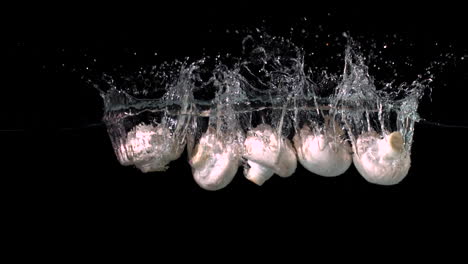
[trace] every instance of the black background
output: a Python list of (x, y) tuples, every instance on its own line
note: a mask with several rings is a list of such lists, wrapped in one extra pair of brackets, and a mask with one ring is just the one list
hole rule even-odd
[[(98, 211), (110, 207), (146, 207), (152, 211), (163, 206), (175, 203), (189, 203), (193, 196), (204, 196), (207, 200), (193, 208), (211, 205), (218, 208), (228, 199), (230, 208), (242, 210), (243, 206), (283, 208), (296, 207), (307, 213), (333, 200), (339, 204), (358, 198), (354, 204), (365, 204), (375, 209), (384, 198), (386, 208), (404, 204), (411, 210), (424, 206), (449, 206), (466, 199), (467, 129), (438, 127), (417, 123), (412, 152), (412, 166), (408, 175), (400, 184), (388, 187), (367, 183), (352, 166), (344, 175), (334, 178), (323, 178), (310, 173), (300, 166), (291, 178), (273, 177), (260, 188), (243, 178), (241, 167), (231, 185), (217, 192), (204, 191), (193, 182), (186, 154), (171, 164), (167, 172), (144, 174), (134, 168), (121, 166), (115, 157), (105, 127), (100, 124), (103, 112), (103, 105), (98, 93), (81, 78), (83, 71), (71, 71), (74, 65), (88, 65), (89, 59), (82, 56), (84, 50), (106, 63), (149, 64), (165, 59), (190, 57), (240, 50), (240, 43), (218, 33), (227, 28), (257, 27), (264, 19), (279, 35), (285, 32), (305, 15), (312, 26), (322, 25), (332, 33), (348, 31), (357, 36), (377, 38), (394, 33), (410, 36), (418, 46), (415, 58), (423, 60), (440, 52), (432, 43), (452, 44), (457, 64), (439, 77), (446, 86), (433, 87), (432, 102), (421, 105), (421, 115), (430, 120), (443, 123), (468, 125), (466, 105), (468, 76), (466, 31), (463, 16), (457, 7), (409, 8), (404, 6), (373, 8), (352, 7), (303, 9), (299, 5), (286, 8), (267, 6), (254, 7), (240, 4), (234, 7), (208, 6), (186, 7), (182, 12), (179, 7), (161, 7), (150, 10), (108, 10), (89, 13), (70, 9), (49, 15), (21, 16), (10, 21), (11, 26), (6, 32), (9, 45), (3, 52), (4, 77), (0, 118), (3, 143), (2, 153), (4, 188), (12, 192), (11, 200), (45, 198), (64, 207), (84, 205)], [(159, 58), (145, 60), (145, 55), (140, 55), (136, 61), (129, 50), (150, 56), (157, 51)]]

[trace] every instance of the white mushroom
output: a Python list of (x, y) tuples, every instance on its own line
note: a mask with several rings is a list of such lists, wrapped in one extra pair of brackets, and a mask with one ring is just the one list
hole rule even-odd
[(391, 185), (399, 183), (407, 174), (409, 170), (411, 162), (409, 153), (404, 150), (404, 141), (401, 132), (394, 132), (390, 134), (387, 134), (382, 138), (375, 133), (367, 133), (360, 136), (357, 140), (353, 157), (353, 161), (360, 174), (368, 181), (372, 183), (384, 185)]
[(287, 138), (279, 137), (271, 127), (267, 125), (260, 125), (249, 132), (244, 143), (245, 151), (244, 156), (247, 160), (247, 166), (244, 171), (245, 177), (256, 184), (261, 185), (275, 173), (282, 177), (288, 177), (293, 174), (297, 166), (297, 161), (295, 152), (290, 142)]
[(239, 155), (237, 155), (236, 145), (224, 144), (222, 137), (218, 136), (213, 130), (209, 129), (200, 139), (199, 143), (195, 147), (189, 162), (192, 168), (193, 177), (199, 186), (207, 190), (218, 190), (227, 186), (233, 179), (237, 171), (239, 164)]
[(170, 162), (179, 158), (183, 151), (185, 144), (180, 142), (165, 126), (161, 125), (156, 126), (140, 124), (133, 128), (127, 135), (126, 150), (132, 160), (133, 164), (143, 172), (161, 171), (165, 171)]
[(295, 148), (297, 152), (298, 159), (302, 166), (313, 173), (328, 177), (341, 175), (349, 168), (352, 162), (350, 144), (338, 137), (344, 132), (338, 125), (334, 130), (328, 129), (324, 132), (312, 132), (308, 126), (304, 126), (293, 138)]

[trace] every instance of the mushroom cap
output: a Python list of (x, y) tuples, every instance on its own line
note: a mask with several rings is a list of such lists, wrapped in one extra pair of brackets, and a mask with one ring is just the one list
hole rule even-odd
[(308, 170), (318, 175), (322, 176), (331, 177), (341, 175), (350, 167), (352, 160), (349, 143), (345, 141), (335, 141), (322, 133), (314, 134), (308, 128), (302, 130), (294, 136), (294, 145), (296, 149), (299, 162)]
[(223, 143), (221, 138), (212, 133), (207, 132), (201, 137), (200, 141), (194, 149), (193, 154), (189, 162), (192, 167), (192, 171), (194, 179), (198, 185), (204, 189), (213, 191), (221, 189), (227, 186), (233, 179), (237, 171), (239, 163), (239, 158), (233, 148), (234, 146), (230, 146)]
[(288, 177), (292, 175), (295, 171), (297, 167), (297, 160), (296, 153), (289, 139), (283, 137), (282, 142), (280, 156), (278, 162), (275, 167), (275, 173), (281, 177)]
[(369, 182), (382, 185), (391, 185), (399, 183), (408, 173), (411, 163), (410, 154), (403, 150), (403, 141), (400, 132), (395, 132), (383, 138), (380, 138), (373, 134), (365, 134), (360, 136), (357, 141), (356, 148), (360, 152), (353, 155), (353, 162), (359, 173)]
[(288, 177), (292, 175), (296, 169), (297, 165), (297, 160), (295, 151), (291, 143), (288, 139), (282, 137), (278, 137), (277, 133), (268, 125), (263, 124), (247, 132), (247, 137), (244, 143), (244, 147), (245, 151), (244, 156), (247, 160), (248, 167), (244, 171), (246, 178), (259, 185), (263, 184), (268, 179), (275, 173), (282, 177)]
[(131, 162), (144, 173), (156, 171), (165, 171), (170, 162), (179, 158), (183, 151), (185, 146), (185, 141), (181, 141), (177, 136), (172, 134), (168, 128), (160, 124), (155, 127), (151, 125), (146, 125), (140, 124), (132, 129), (127, 135), (127, 139), (125, 148), (131, 158)]

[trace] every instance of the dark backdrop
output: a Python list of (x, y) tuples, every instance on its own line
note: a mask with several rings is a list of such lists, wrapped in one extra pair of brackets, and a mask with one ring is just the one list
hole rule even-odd
[[(240, 41), (231, 35), (222, 34), (226, 28), (255, 28), (265, 19), (273, 33), (284, 34), (306, 15), (311, 29), (321, 25), (332, 33), (348, 31), (364, 38), (384, 38), (385, 34), (401, 34), (412, 39), (418, 47), (414, 54), (416, 60), (423, 61), (441, 53), (442, 48), (433, 46), (435, 41), (444, 46), (452, 45), (451, 49), (457, 59), (450, 70), (441, 74), (432, 94), (432, 102), (421, 105), (421, 115), (429, 120), (449, 124), (468, 125), (466, 105), (467, 61), (467, 46), (462, 15), (456, 8), (434, 8), (420, 9), (403, 7), (364, 9), (358, 7), (334, 9), (317, 7), (312, 9), (258, 7), (254, 8), (199, 7), (182, 11), (175, 7), (161, 7), (151, 11), (115, 11), (86, 13), (72, 9), (58, 14), (17, 18), (6, 32), (9, 45), (4, 51), (2, 62), (5, 75), (0, 116), (3, 142), (2, 152), (4, 189), (24, 190), (33, 197), (49, 197), (55, 201), (63, 200), (65, 204), (85, 201), (98, 204), (99, 208), (131, 201), (157, 207), (178, 200), (189, 201), (191, 196), (201, 194), (209, 197), (208, 203), (221, 203), (218, 197), (228, 194), (234, 202), (241, 198), (244, 204), (256, 205), (269, 204), (271, 199), (287, 201), (285, 207), (300, 203), (305, 210), (331, 199), (341, 201), (356, 197), (364, 198), (359, 202), (377, 205), (382, 193), (393, 200), (403, 197), (418, 201), (418, 205), (441, 202), (450, 204), (466, 197), (464, 190), (467, 159), (467, 129), (439, 127), (420, 123), (416, 125), (412, 157), (412, 166), (408, 176), (398, 185), (387, 187), (367, 183), (352, 166), (344, 175), (334, 178), (325, 178), (311, 174), (299, 165), (295, 174), (289, 178), (273, 177), (260, 188), (243, 178), (241, 167), (232, 183), (226, 188), (215, 193), (204, 191), (193, 182), (186, 154), (171, 164), (167, 172), (143, 174), (134, 168), (120, 166), (115, 156), (105, 128), (101, 123), (103, 104), (96, 90), (89, 86), (82, 77), (86, 65), (104, 69), (114, 63), (137, 64), (150, 64), (173, 58), (197, 57), (218, 52), (240, 52)], [(89, 57), (99, 59), (94, 65)], [(14, 192), (17, 200), (20, 192)], [(136, 51), (138, 56), (129, 56)]]

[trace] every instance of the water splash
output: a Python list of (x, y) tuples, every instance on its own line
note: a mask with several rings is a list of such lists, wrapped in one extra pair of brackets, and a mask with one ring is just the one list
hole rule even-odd
[(405, 82), (396, 87), (392, 82), (378, 89), (373, 78), (369, 73), (369, 69), (365, 62), (365, 57), (357, 51), (356, 44), (351, 41), (347, 48), (346, 47), (344, 70), (341, 81), (336, 89), (336, 95), (333, 99), (333, 109), (336, 114), (341, 115), (342, 119), (352, 143), (356, 145), (356, 137), (361, 134), (368, 133), (376, 133), (382, 136), (387, 133), (398, 131), (404, 136), (405, 146), (405, 150), (409, 152), (411, 149), (412, 138), (414, 131), (414, 123), (420, 120), (417, 110), (419, 102), (426, 90), (430, 88), (431, 78), (414, 80), (409, 86)]
[(188, 71), (192, 71), (194, 67), (181, 67), (177, 80), (168, 78), (163, 89), (153, 90), (141, 93), (148, 95), (150, 91), (159, 97), (148, 99), (138, 98), (129, 94), (128, 89), (139, 95), (140, 91), (125, 85), (130, 80), (126, 78), (121, 90), (115, 85), (114, 79), (110, 78), (108, 82), (110, 88), (105, 92), (101, 92), (104, 102), (105, 109), (104, 118), (117, 157), (122, 165), (129, 165), (133, 164), (145, 172), (166, 170), (169, 162), (176, 159), (181, 155), (186, 143), (186, 139), (190, 124), (191, 116), (187, 114), (193, 110), (193, 98), (187, 77), (191, 75)]
[[(359, 45), (345, 34), (348, 42), (345, 48), (342, 74), (307, 66), (305, 62), (312, 60), (302, 48), (297, 47), (291, 40), (264, 34), (250, 34), (242, 42), (242, 56), (237, 58), (232, 56), (205, 57), (192, 63), (176, 61), (128, 76), (119, 77), (104, 75), (102, 80), (105, 85), (97, 85), (104, 100), (105, 112), (104, 119), (119, 161), (124, 165), (133, 164), (145, 172), (165, 170), (170, 161), (177, 159), (187, 143), (189, 157), (213, 157), (217, 155), (234, 163), (236, 168), (246, 156), (246, 137), (259, 136), (267, 148), (276, 140), (274, 148), (278, 149), (273, 163), (278, 163), (281, 151), (291, 145), (290, 141), (296, 134), (300, 139), (294, 138), (296, 146), (309, 135), (322, 136), (322, 140), (317, 141), (319, 151), (324, 151), (328, 145), (331, 154), (338, 152), (346, 163), (340, 171), (346, 170), (349, 165), (347, 154), (352, 152), (347, 146), (351, 143), (355, 156), (360, 157), (361, 153), (372, 152), (372, 161), (378, 158), (377, 140), (386, 140), (390, 147), (398, 148), (397, 144), (400, 134), (403, 146), (401, 161), (410, 156), (415, 122), (420, 120), (417, 110), (419, 101), (430, 86), (433, 74), (426, 78), (420, 77), (409, 84), (403, 83), (375, 81), (370, 72), (368, 65), (369, 60), (361, 53)], [(271, 133), (257, 133), (258, 128), (271, 129)], [(272, 166), (262, 164), (273, 172), (280, 171)], [(200, 154), (200, 148), (205, 148), (210, 153)], [(244, 165), (247, 169), (253, 166), (244, 160)], [(227, 148), (233, 154), (224, 157)], [(229, 181), (221, 181), (223, 188)], [(207, 189), (218, 189), (211, 184)], [(334, 174), (327, 169), (324, 174)], [(219, 161), (211, 161), (212, 167)], [(373, 138), (364, 139), (371, 134)]]

